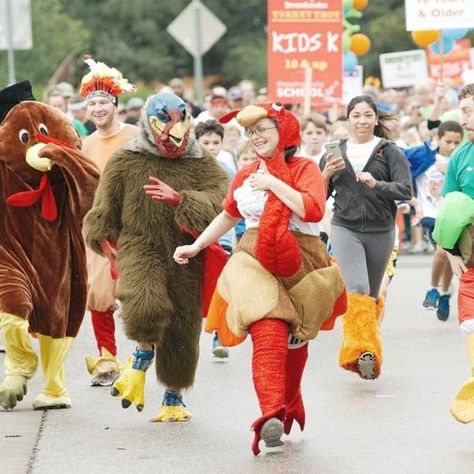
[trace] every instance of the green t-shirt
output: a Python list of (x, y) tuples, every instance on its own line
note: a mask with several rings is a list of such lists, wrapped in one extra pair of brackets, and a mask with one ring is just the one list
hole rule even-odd
[(474, 199), (474, 144), (469, 141), (459, 147), (453, 154), (449, 162), (443, 187), (442, 194), (444, 196), (448, 193), (455, 191), (459, 191), (464, 193)]
[(82, 136), (87, 136), (89, 133), (88, 129), (86, 127), (83, 123), (76, 119), (71, 119), (71, 122), (81, 137)]

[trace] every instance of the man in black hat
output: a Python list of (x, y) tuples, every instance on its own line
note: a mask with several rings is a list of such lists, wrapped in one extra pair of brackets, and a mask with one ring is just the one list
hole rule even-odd
[(36, 100), (32, 94), (32, 87), (30, 81), (26, 80), (14, 84), (0, 91), (0, 123), (2, 122), (10, 110), (15, 106), (21, 102), (29, 100), (34, 101)]

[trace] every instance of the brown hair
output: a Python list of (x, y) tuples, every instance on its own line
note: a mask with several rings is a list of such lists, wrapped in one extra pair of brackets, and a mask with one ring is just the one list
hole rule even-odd
[(399, 117), (395, 114), (388, 113), (378, 109), (374, 101), (371, 97), (366, 95), (354, 97), (349, 103), (347, 107), (347, 113), (346, 115), (348, 119), (350, 114), (356, 105), (360, 103), (367, 103), (373, 110), (376, 116), (378, 122), (374, 129), (374, 135), (391, 141), (391, 133), (389, 128), (385, 122), (392, 120), (399, 120)]
[(467, 84), (460, 92), (458, 96), (459, 101), (460, 100), (471, 97), (472, 98), (474, 99), (474, 83), (469, 83), (471, 84)]
[(208, 120), (203, 122), (199, 122), (195, 127), (194, 132), (196, 139), (199, 139), (201, 136), (212, 133), (216, 133), (218, 135), (223, 139), (224, 133), (224, 129), (222, 125), (218, 121), (214, 120)]
[(301, 121), (301, 130), (304, 131), (311, 122), (316, 128), (324, 129), (323, 130), (325, 131), (326, 135), (329, 131), (328, 125), (324, 119), (324, 117), (318, 114), (314, 114), (307, 117), (304, 117)]

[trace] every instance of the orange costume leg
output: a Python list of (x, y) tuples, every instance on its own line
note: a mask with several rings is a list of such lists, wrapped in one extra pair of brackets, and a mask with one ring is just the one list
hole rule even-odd
[(299, 423), (302, 432), (305, 424), (305, 413), (301, 391), (301, 381), (303, 373), (308, 356), (308, 342), (302, 346), (294, 349), (289, 348), (287, 356), (286, 369), (285, 403), (286, 409), (286, 417), (284, 423), (284, 432), (289, 435), (294, 419)]
[(339, 363), (342, 368), (355, 372), (362, 378), (367, 379), (375, 379), (380, 375), (382, 360), (382, 345), (379, 320), (383, 309), (383, 299), (379, 299), (377, 307), (374, 298), (364, 294), (348, 294), (348, 308), (342, 319), (343, 335), (343, 341), (339, 355)]
[(277, 319), (263, 319), (252, 324), (249, 328), (253, 344), (252, 368), (254, 385), (262, 414), (252, 425), (252, 429), (255, 433), (252, 449), (255, 455), (260, 454), (259, 443), (262, 438), (268, 448), (282, 445), (280, 438), (283, 433), (283, 423), (285, 416), (285, 381), (286, 361), (288, 349), (288, 327), (285, 321)]

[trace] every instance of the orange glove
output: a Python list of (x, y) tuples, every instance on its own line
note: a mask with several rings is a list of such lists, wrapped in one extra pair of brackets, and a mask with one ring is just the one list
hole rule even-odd
[(149, 180), (151, 184), (145, 185), (144, 188), (146, 195), (150, 197), (154, 200), (160, 201), (164, 201), (169, 204), (175, 207), (180, 203), (181, 199), (181, 195), (168, 185), (159, 179), (154, 177), (150, 177)]

